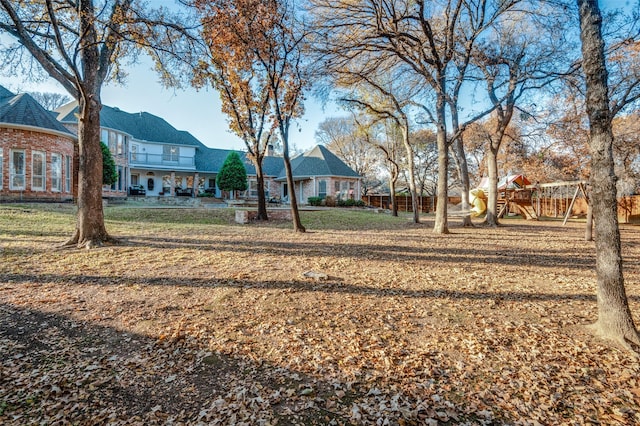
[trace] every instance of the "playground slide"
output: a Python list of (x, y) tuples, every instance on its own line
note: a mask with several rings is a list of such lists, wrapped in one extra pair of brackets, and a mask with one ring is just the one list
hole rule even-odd
[(486, 211), (486, 204), (484, 200), (485, 197), (483, 189), (477, 188), (470, 191), (470, 204), (472, 205), (471, 212), (471, 216), (477, 217), (483, 215)]

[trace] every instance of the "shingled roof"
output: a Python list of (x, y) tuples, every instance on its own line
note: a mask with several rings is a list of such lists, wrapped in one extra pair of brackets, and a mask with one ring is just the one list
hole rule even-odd
[(75, 136), (60, 123), (45, 109), (34, 99), (30, 95), (25, 93), (16, 95), (0, 85), (0, 123), (22, 126), (29, 126), (57, 132), (70, 136)]
[[(195, 158), (195, 170), (204, 173), (217, 173), (221, 169), (225, 159), (232, 150), (210, 148), (206, 146), (188, 132), (177, 130), (163, 119), (152, 114), (144, 112), (138, 113), (129, 113), (113, 107), (103, 106), (101, 113), (101, 126), (107, 128), (124, 132), (141, 141), (193, 146), (197, 148)], [(297, 179), (303, 179), (316, 176), (361, 177), (334, 154), (322, 145), (318, 145), (311, 150), (291, 159), (293, 175)], [(277, 176), (279, 180), (285, 178), (283, 157), (268, 156), (263, 159), (263, 171), (266, 176)], [(59, 121), (77, 123), (77, 104), (71, 103), (57, 109)], [(246, 153), (238, 152), (246, 165), (247, 175), (255, 175), (255, 167), (246, 157)]]
[[(313, 176), (327, 176), (350, 177), (358, 178), (360, 176), (323, 145), (317, 145), (312, 149), (291, 159), (291, 167), (293, 176), (298, 179), (303, 178), (307, 178)], [(285, 179), (284, 169), (279, 175), (279, 179)]]
[[(165, 120), (157, 116), (146, 112), (132, 113), (126, 112), (116, 108), (104, 105), (101, 111), (100, 116), (101, 127), (122, 131), (141, 141), (177, 144), (206, 148), (201, 142), (188, 132), (178, 130), (171, 125)], [(59, 114), (58, 119), (62, 122), (77, 123), (77, 116), (78, 110), (77, 103), (73, 102), (58, 109)]]
[[(220, 171), (226, 158), (233, 150), (220, 149), (216, 148), (206, 148), (197, 152), (196, 157), (196, 168), (198, 171), (216, 173)], [(269, 157), (263, 157), (263, 173), (267, 176), (278, 176), (283, 168), (283, 161), (282, 157)], [(246, 171), (248, 175), (256, 175), (254, 164), (246, 157), (246, 152), (236, 151), (239, 155), (245, 165)]]

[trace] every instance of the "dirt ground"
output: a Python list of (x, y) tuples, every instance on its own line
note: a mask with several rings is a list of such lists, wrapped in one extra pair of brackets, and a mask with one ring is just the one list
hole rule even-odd
[[(393, 226), (313, 230), (300, 236), (277, 224), (177, 224), (180, 219), (153, 222), (112, 219), (107, 226), (122, 244), (87, 251), (54, 248), (69, 232), (68, 215), (55, 216), (44, 226), (38, 212), (16, 209), (0, 234), (0, 423), (8, 425), (41, 424), (240, 424), (253, 425), (374, 424), (381, 425), (502, 424), (527, 425), (640, 424), (640, 364), (622, 350), (592, 336), (584, 326), (596, 320), (594, 245), (583, 240), (582, 224), (509, 220), (499, 229), (463, 228), (452, 218), (451, 235), (433, 235), (431, 218), (416, 226), (402, 219)], [(622, 226), (627, 293), (636, 324), (640, 323), (640, 226)], [(32, 226), (6, 227), (32, 220)]]

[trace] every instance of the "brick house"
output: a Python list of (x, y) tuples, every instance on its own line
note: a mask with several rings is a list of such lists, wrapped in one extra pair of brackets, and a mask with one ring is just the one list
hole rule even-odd
[[(230, 151), (225, 149), (209, 148), (188, 132), (177, 130), (162, 118), (145, 112), (130, 113), (105, 105), (101, 112), (102, 141), (107, 144), (113, 155), (118, 169), (119, 181), (112, 186), (103, 188), (104, 197), (124, 197), (131, 193), (131, 187), (142, 188), (147, 196), (171, 197), (180, 195), (195, 196), (205, 191), (218, 197), (224, 196), (215, 185), (216, 176)], [(320, 145), (291, 159), (295, 185), (297, 198), (302, 205), (312, 196), (360, 199), (361, 177), (325, 147)], [(276, 197), (286, 200), (289, 194), (285, 178), (283, 158), (271, 153), (263, 159), (263, 168), (267, 198)], [(72, 102), (56, 110), (58, 120), (73, 132), (77, 130), (77, 102)], [(241, 197), (249, 199), (257, 198), (257, 184), (255, 168), (243, 152), (239, 152), (247, 171), (249, 188)]]
[(0, 201), (67, 201), (73, 199), (73, 169), (74, 149), (77, 138), (28, 94), (14, 94), (0, 85)]

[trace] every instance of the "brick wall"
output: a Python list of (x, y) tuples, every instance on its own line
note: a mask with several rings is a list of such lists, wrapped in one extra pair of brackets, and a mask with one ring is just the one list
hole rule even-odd
[[(73, 159), (74, 153), (74, 141), (69, 137), (61, 136), (29, 130), (8, 128), (0, 128), (0, 148), (2, 148), (2, 189), (0, 189), (0, 201), (25, 200), (41, 200), (64, 201), (73, 199), (72, 192), (66, 190), (66, 175), (65, 164), (67, 156)], [(25, 156), (25, 184), (23, 190), (10, 190), (10, 158), (12, 150), (24, 150)], [(32, 160), (34, 151), (45, 152), (45, 190), (32, 190)], [(60, 155), (61, 162), (60, 166), (61, 170), (61, 191), (52, 190), (52, 154)]]

